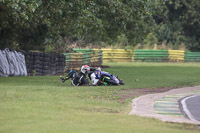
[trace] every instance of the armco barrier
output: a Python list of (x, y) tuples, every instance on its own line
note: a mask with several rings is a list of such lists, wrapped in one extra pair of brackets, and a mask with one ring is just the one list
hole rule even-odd
[(182, 50), (168, 50), (169, 56), (168, 58), (170, 62), (184, 62), (184, 51)]
[(119, 49), (102, 49), (103, 53), (103, 62), (132, 62), (134, 59), (134, 54), (133, 50)]
[(185, 56), (184, 59), (185, 57), (185, 62), (200, 62), (200, 52), (185, 52)]
[(139, 61), (142, 62), (140, 61), (147, 62), (164, 62), (168, 61), (168, 50), (144, 50), (140, 49), (138, 50), (134, 50), (134, 57), (135, 61)]

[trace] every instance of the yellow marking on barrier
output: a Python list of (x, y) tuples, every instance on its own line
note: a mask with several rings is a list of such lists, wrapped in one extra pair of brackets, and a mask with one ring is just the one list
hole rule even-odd
[(168, 55), (168, 57), (169, 61), (184, 61), (184, 53), (186, 53), (182, 50), (168, 50), (169, 57)]
[(70, 56), (72, 58), (83, 58), (83, 54), (81, 53), (71, 53)]
[(106, 55), (102, 57), (105, 58), (131, 58), (131, 57), (123, 55), (113, 56), (109, 56)]
[(134, 54), (133, 50), (129, 49), (125, 50), (126, 49), (100, 49), (104, 52), (101, 53), (103, 53), (103, 57), (101, 58), (103, 58), (103, 62), (132, 62), (134, 59)]

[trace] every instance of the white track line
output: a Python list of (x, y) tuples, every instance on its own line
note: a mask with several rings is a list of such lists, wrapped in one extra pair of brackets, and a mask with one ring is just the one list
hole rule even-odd
[(192, 96), (191, 96), (184, 98), (181, 102), (183, 109), (183, 110), (187, 115), (189, 118), (190, 119), (193, 121), (200, 122), (196, 120), (192, 115), (188, 109), (187, 104), (186, 106), (186, 101), (191, 98), (195, 97), (198, 95), (194, 95)]

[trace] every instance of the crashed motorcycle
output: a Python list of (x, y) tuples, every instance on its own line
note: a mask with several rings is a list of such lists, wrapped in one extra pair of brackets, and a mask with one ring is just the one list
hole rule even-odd
[(110, 74), (106, 72), (102, 72), (102, 77), (99, 81), (100, 83), (98, 84), (102, 85), (100, 84), (105, 85), (124, 85), (124, 84), (123, 80), (120, 80), (119, 78), (112, 74)]
[(93, 83), (94, 77), (93, 75), (95, 75), (95, 80), (99, 80), (98, 81), (95, 85), (102, 86), (102, 85), (106, 86), (121, 85), (125, 85), (124, 81), (120, 79), (116, 76), (107, 72), (101, 71), (95, 71), (88, 73), (88, 76), (90, 80), (92, 80)]

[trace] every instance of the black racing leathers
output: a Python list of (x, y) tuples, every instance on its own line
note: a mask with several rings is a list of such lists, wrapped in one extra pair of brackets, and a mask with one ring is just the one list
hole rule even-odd
[(74, 71), (72, 71), (64, 78), (62, 78), (63, 83), (65, 80), (71, 79), (71, 84), (74, 86), (80, 86), (89, 85), (89, 82), (86, 76), (87, 75), (81, 72), (79, 72), (72, 70)]

